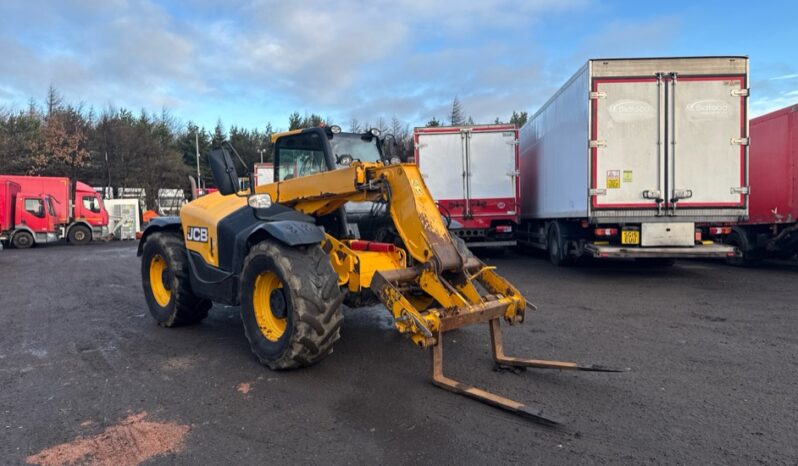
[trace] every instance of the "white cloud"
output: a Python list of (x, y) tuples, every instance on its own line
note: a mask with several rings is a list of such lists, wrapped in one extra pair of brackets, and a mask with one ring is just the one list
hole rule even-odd
[(794, 74), (790, 74), (779, 76), (769, 78), (769, 80), (783, 80), (794, 79), (798, 78), (798, 73), (792, 73)]

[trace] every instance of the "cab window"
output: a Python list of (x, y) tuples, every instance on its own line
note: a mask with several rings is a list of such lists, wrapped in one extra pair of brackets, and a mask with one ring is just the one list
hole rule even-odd
[(98, 213), (101, 211), (98, 199), (93, 196), (86, 196), (82, 197), (83, 207), (91, 212)]
[(48, 197), (47, 196), (46, 201), (47, 210), (50, 215), (54, 217), (56, 215), (54, 207), (52, 198)]
[(318, 134), (314, 133), (286, 137), (278, 142), (277, 160), (278, 168), (276, 175), (278, 181), (314, 174), (327, 170), (327, 166), (325, 158), (321, 139)]
[(41, 199), (31, 198), (27, 198), (24, 202), (24, 207), (26, 211), (37, 217), (43, 218), (45, 214), (43, 202)]

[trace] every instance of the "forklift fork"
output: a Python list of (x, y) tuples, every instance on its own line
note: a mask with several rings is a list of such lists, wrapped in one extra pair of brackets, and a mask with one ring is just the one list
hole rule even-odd
[[(543, 407), (524, 404), (492, 393), (476, 387), (462, 383), (443, 375), (443, 335), (440, 335), (432, 350), (433, 367), (432, 372), (433, 383), (437, 386), (444, 389), (508, 411), (547, 426), (557, 426), (562, 422), (557, 419), (545, 413)], [(528, 367), (546, 369), (574, 370), (600, 372), (623, 372), (630, 370), (627, 368), (615, 368), (597, 365), (582, 365), (571, 362), (517, 358), (504, 355), (503, 344), (499, 318), (494, 318), (489, 321), (493, 359), (497, 365), (502, 366), (520, 367), (524, 368)]]

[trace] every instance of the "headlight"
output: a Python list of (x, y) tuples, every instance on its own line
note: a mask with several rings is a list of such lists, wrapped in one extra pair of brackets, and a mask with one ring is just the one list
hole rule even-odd
[(343, 155), (342, 155), (337, 158), (337, 162), (339, 165), (346, 166), (350, 166), (353, 162), (353, 158), (351, 155), (345, 154)]
[(397, 164), (401, 164), (401, 159), (398, 157), (395, 156), (390, 159), (390, 163), (393, 165)]
[(263, 209), (268, 208), (272, 206), (272, 200), (270, 194), (255, 194), (248, 197), (248, 205), (253, 208), (258, 209)]
[(331, 133), (336, 134), (342, 133), (341, 132), (341, 127), (337, 125), (332, 125), (330, 128)]
[(369, 132), (375, 137), (379, 137), (381, 133), (379, 129), (375, 128), (371, 128)]

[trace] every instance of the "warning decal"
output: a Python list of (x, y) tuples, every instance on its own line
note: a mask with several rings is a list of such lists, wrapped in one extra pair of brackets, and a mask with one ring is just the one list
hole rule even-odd
[(607, 170), (606, 189), (619, 189), (621, 186), (621, 174), (620, 170)]
[(630, 170), (624, 170), (623, 173), (623, 182), (626, 183), (631, 183), (633, 180), (633, 172)]

